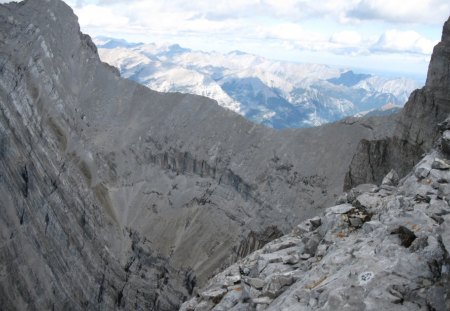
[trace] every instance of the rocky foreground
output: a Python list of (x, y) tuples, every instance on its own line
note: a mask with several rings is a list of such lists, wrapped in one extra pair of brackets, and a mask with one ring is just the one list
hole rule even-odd
[(352, 189), (339, 198), (338, 205), (327, 208), (321, 215), (302, 222), (290, 233), (270, 243), (218, 274), (190, 300), (182, 305), (181, 310), (187, 311), (212, 310), (349, 310), (359, 311), (366, 310), (428, 310), (443, 311), (450, 310), (450, 227), (450, 119), (443, 126), (444, 132), (442, 142), (443, 149), (447, 151), (434, 150), (425, 156), (412, 172), (398, 183), (398, 177), (394, 170), (384, 177), (382, 185), (364, 184)]

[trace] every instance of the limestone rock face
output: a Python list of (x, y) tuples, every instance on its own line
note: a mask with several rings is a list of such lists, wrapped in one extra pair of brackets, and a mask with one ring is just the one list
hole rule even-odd
[[(82, 70), (89, 70), (89, 63), (99, 61), (91, 54), (94, 48), (87, 37), (80, 35), (75, 16), (62, 1), (33, 1), (0, 6), (0, 239), (0, 305), (2, 310), (111, 310), (121, 308), (145, 310), (152, 309), (173, 310), (188, 292), (183, 283), (188, 271), (175, 271), (152, 248), (148, 240), (133, 229), (118, 226), (115, 219), (107, 214), (111, 201), (106, 199), (104, 187), (96, 183), (97, 176), (91, 169), (94, 155), (82, 146), (76, 111), (79, 99), (74, 95), (86, 81), (77, 81), (76, 77)], [(100, 69), (115, 77), (110, 70), (105, 67)], [(59, 40), (63, 41), (57, 50), (54, 45)], [(61, 28), (58, 36), (52, 31)], [(62, 62), (62, 53), (69, 53)], [(85, 62), (87, 67), (77, 67)]]

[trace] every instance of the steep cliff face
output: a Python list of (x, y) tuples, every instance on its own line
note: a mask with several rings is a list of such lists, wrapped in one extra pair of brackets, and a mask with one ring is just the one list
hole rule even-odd
[(59, 48), (65, 48), (72, 53), (74, 58), (60, 63), (61, 67), (53, 66), (60, 56), (50, 50), (51, 40), (65, 40), (63, 34), (59, 37), (50, 37), (44, 23), (39, 23), (39, 19), (56, 18), (62, 28), (67, 23), (74, 25), (76, 20), (64, 3), (55, 1), (37, 3), (29, 2), (0, 7), (0, 143), (0, 268), (0, 304), (2, 310), (49, 310), (53, 309), (82, 310), (111, 310), (117, 308), (158, 309), (173, 310), (188, 292), (183, 281), (188, 279), (187, 271), (175, 271), (149, 247), (149, 242), (133, 230), (117, 226), (112, 218), (105, 213), (107, 206), (100, 187), (92, 187), (93, 175), (89, 170), (89, 157), (83, 149), (76, 146), (70, 133), (74, 127), (74, 119), (68, 119), (68, 112), (76, 109), (70, 89), (62, 88), (65, 79), (70, 76), (69, 63), (88, 62), (85, 51), (91, 48), (87, 39), (79, 35), (77, 27), (67, 29), (67, 38)]
[(426, 84), (422, 89), (414, 91), (397, 119), (397, 125), (394, 132), (380, 140), (362, 140), (352, 161), (348, 172), (346, 176), (344, 188), (349, 189), (361, 183), (370, 182), (380, 183), (384, 175), (394, 168), (403, 177), (433, 145), (436, 141), (437, 125), (444, 120), (450, 111), (450, 57), (450, 20), (444, 24), (441, 42), (435, 47), (430, 62)]

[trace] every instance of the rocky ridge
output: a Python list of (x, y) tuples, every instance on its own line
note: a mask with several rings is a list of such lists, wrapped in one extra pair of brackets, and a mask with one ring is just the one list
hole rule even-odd
[[(364, 184), (350, 190), (339, 199), (339, 205), (328, 208), (320, 215), (302, 222), (291, 233), (272, 242), (233, 265), (211, 279), (207, 286), (198, 291), (196, 296), (183, 304), (180, 310), (188, 311), (201, 310), (362, 310), (427, 310), (445, 311), (450, 309), (450, 185), (450, 154), (435, 150), (425, 156), (409, 175), (400, 181), (398, 186), (394, 170), (389, 173), (380, 186)], [(446, 123), (444, 138), (448, 135), (450, 128)]]

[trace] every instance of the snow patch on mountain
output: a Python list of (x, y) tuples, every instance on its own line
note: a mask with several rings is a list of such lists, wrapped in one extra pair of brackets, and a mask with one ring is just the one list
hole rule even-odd
[(402, 107), (412, 90), (419, 86), (415, 81), (404, 78), (385, 78), (368, 74), (356, 73), (348, 69), (341, 69), (319, 64), (303, 64), (269, 60), (259, 56), (236, 51), (225, 54), (217, 52), (191, 51), (176, 44), (130, 44), (123, 40), (101, 38), (96, 41), (99, 46), (99, 53), (103, 61), (119, 68), (122, 75), (158, 91), (190, 93), (209, 97), (216, 100), (218, 104), (242, 115), (251, 121), (275, 128), (292, 128), (316, 126), (339, 120), (347, 116), (362, 115), (378, 109), (382, 106), (391, 103)]

